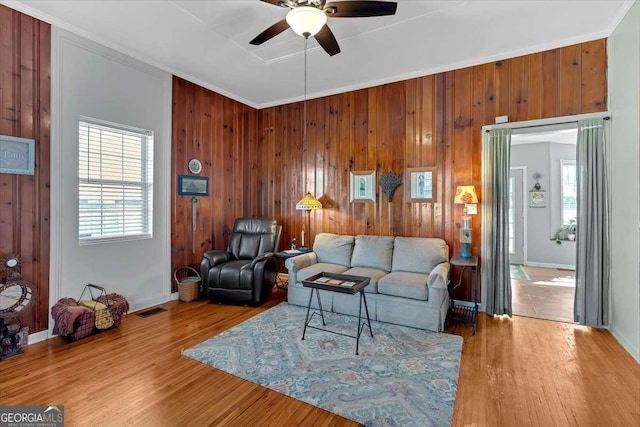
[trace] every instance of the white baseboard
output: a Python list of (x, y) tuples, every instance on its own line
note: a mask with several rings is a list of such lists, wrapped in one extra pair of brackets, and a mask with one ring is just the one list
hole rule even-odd
[(619, 332), (615, 326), (609, 326), (609, 330), (614, 337), (619, 343), (636, 361), (640, 363), (640, 349), (632, 344), (626, 337), (619, 333)]
[(129, 312), (134, 312), (164, 303), (172, 299), (172, 294), (160, 294), (162, 295), (157, 295), (130, 302), (130, 308)]
[(44, 341), (49, 338), (48, 331), (49, 330), (43, 330), (45, 331), (36, 332), (38, 333), (29, 334), (28, 339), (28, 345), (37, 343), (43, 341)]
[(524, 265), (529, 266), (535, 267), (554, 268), (570, 270), (575, 270), (575, 265), (554, 264), (550, 263), (546, 263), (530, 262), (529, 261)]
[(175, 292), (171, 294), (170, 299), (171, 301), (178, 300), (179, 298), (179, 293), (177, 292)]

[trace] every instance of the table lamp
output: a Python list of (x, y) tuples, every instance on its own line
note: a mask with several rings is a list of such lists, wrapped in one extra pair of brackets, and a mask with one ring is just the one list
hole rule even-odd
[(470, 243), (472, 242), (471, 221), (470, 214), (477, 214), (477, 207), (478, 199), (475, 191), (475, 187), (471, 185), (472, 186), (457, 186), (454, 202), (456, 204), (465, 204), (464, 209), (463, 224), (460, 230), (460, 240), (463, 250), (460, 256), (464, 258), (471, 258), (472, 256), (469, 250)]
[[(322, 209), (322, 205), (320, 201), (313, 196), (310, 192), (306, 192), (308, 193), (296, 204), (296, 210), (303, 210), (307, 212), (307, 216), (308, 224), (307, 229), (309, 233), (309, 246), (311, 247), (310, 219), (311, 210)], [(304, 224), (303, 226), (301, 241), (301, 246), (297, 249), (303, 252), (309, 251), (305, 246), (305, 235)]]

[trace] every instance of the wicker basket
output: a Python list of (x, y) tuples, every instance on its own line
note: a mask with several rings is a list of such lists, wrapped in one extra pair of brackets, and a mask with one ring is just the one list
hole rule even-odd
[[(178, 287), (179, 299), (184, 302), (189, 302), (198, 298), (201, 278), (197, 271), (191, 267), (187, 266), (179, 267), (174, 271), (174, 279)], [(182, 270), (189, 270), (195, 274), (195, 276), (185, 276), (178, 279), (178, 272)]]

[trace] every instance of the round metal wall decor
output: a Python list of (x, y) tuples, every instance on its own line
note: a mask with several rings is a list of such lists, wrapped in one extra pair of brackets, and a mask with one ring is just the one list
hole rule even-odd
[(202, 170), (202, 166), (201, 162), (197, 159), (194, 158), (189, 161), (188, 165), (189, 171), (193, 174), (199, 174)]

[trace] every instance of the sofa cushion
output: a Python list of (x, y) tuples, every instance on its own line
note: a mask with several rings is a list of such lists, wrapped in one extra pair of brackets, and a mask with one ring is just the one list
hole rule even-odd
[(382, 277), (388, 274), (386, 271), (371, 268), (357, 267), (353, 267), (342, 273), (348, 275), (370, 277), (370, 283), (363, 289), (367, 293), (378, 293), (378, 280)]
[(311, 276), (322, 272), (337, 273), (344, 273), (347, 269), (347, 267), (340, 265), (336, 264), (324, 263), (320, 262), (304, 268), (297, 272), (297, 281), (301, 282)]
[(444, 240), (436, 238), (395, 237), (394, 243), (392, 267), (391, 271), (395, 272), (399, 271), (428, 274), (433, 270), (435, 266), (443, 262), (448, 261), (448, 248)]
[(365, 267), (378, 269), (380, 270), (391, 271), (393, 249), (394, 245), (394, 236), (375, 236), (359, 235), (355, 237), (355, 244), (351, 261), (351, 267)]
[(343, 265), (343, 266), (350, 267), (354, 240), (354, 236), (341, 235), (326, 233), (321, 233), (316, 235), (313, 249), (317, 256), (318, 262)]
[(378, 280), (378, 292), (382, 294), (420, 300), (428, 300), (429, 292), (427, 284), (428, 278), (428, 274), (424, 274), (407, 272), (391, 272)]

